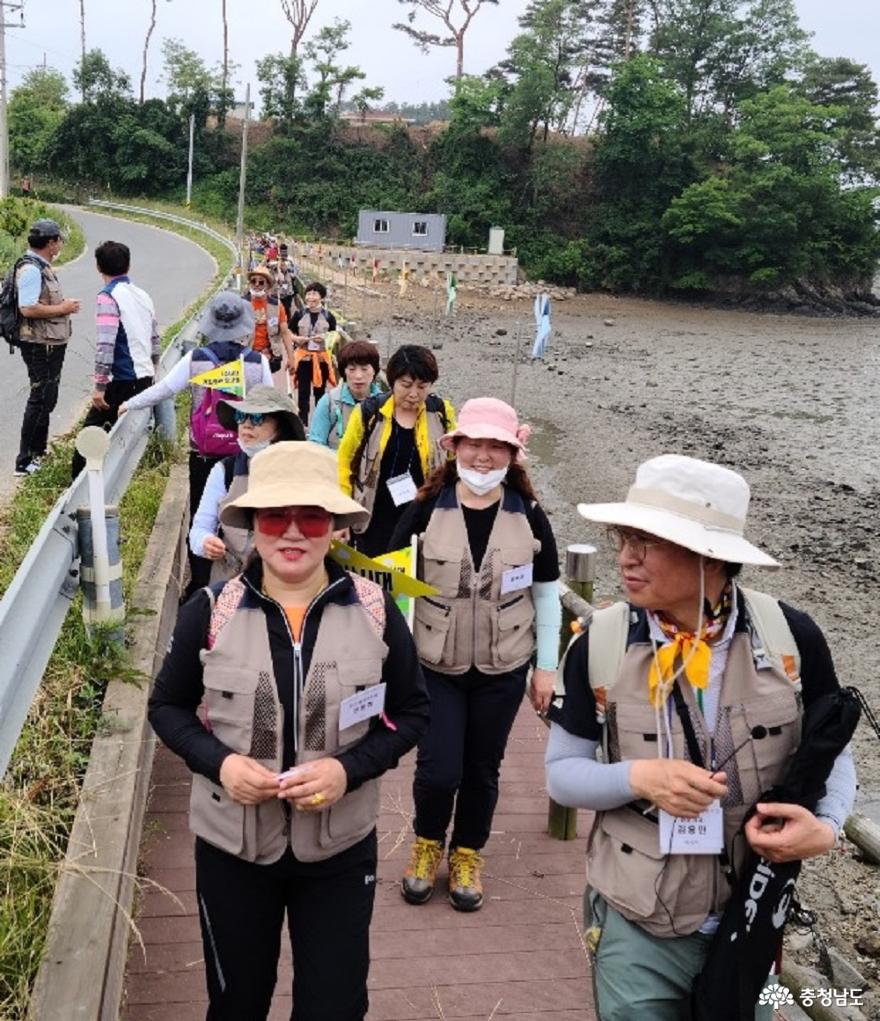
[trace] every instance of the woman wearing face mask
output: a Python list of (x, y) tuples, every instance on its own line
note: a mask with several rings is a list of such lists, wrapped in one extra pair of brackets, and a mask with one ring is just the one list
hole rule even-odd
[(449, 900), (458, 911), (475, 911), (483, 905), (480, 852), (487, 841), (498, 796), (498, 778), (507, 740), (525, 691), (530, 662), (537, 656), (529, 687), (529, 699), (540, 714), (548, 708), (555, 680), (561, 619), (557, 550), (551, 527), (536, 499), (523, 465), (528, 427), (519, 425), (514, 408), (492, 397), (466, 401), (457, 428), (442, 439), (442, 446), (456, 455), (430, 477), (394, 532), (392, 548), (409, 545), (411, 534), (419, 535), (419, 577), (440, 592), (416, 601), (414, 635), (432, 701), (429, 729), (420, 742), (413, 788), (416, 837), (401, 888), (404, 898), (412, 904), (424, 904), (432, 895), (449, 828)]
[(283, 356), (286, 351), (288, 362), (292, 363), (294, 338), (288, 326), (288, 319), (285, 307), (275, 292), (276, 284), (273, 271), (266, 266), (258, 266), (249, 272), (248, 277), (249, 288), (243, 297), (251, 303), (254, 314), (254, 333), (253, 350), (258, 352), (269, 360), (270, 371), (274, 373), (281, 369)]
[(190, 530), (189, 541), (191, 552), (212, 562), (210, 583), (228, 579), (239, 573), (252, 547), (252, 534), (246, 530), (220, 527), (220, 516), (224, 506), (247, 490), (250, 460), (255, 454), (278, 441), (305, 440), (305, 431), (290, 399), (273, 386), (257, 385), (251, 389), (244, 400), (235, 402), (221, 401), (218, 405), (217, 417), (222, 425), (238, 433), (239, 454), (228, 456), (216, 464), (209, 475)]
[[(369, 930), (377, 876), (378, 777), (411, 749), (426, 726), (428, 700), (412, 637), (392, 597), (376, 584), (347, 573), (328, 557), (333, 528), (345, 528), (364, 515), (362, 508), (339, 490), (334, 454), (317, 444), (280, 442), (253, 457), (247, 491), (228, 503), (220, 514), (223, 527), (254, 531), (254, 551), (242, 575), (200, 591), (180, 611), (174, 636), (150, 698), (149, 719), (157, 734), (193, 771), (189, 826), (195, 834), (196, 884), (211, 1021), (264, 1021), (269, 1014), (286, 916), (295, 974), (292, 1015), (300, 1021), (362, 1021), (368, 1009)], [(197, 710), (203, 702), (210, 729), (203, 725)]]
[(377, 346), (367, 341), (351, 341), (343, 347), (337, 358), (338, 368), (344, 382), (332, 389), (321, 398), (316, 406), (309, 431), (309, 440), (334, 449), (338, 447), (354, 408), (368, 397), (383, 392), (376, 379), (379, 369), (379, 356)]
[(429, 349), (415, 345), (404, 345), (391, 356), (385, 370), (392, 394), (382, 394), (366, 399), (353, 411), (338, 450), (340, 486), (371, 513), (366, 523), (354, 526), (354, 545), (369, 557), (395, 550), (390, 538), (405, 508), (412, 502), (425, 478), (449, 458), (439, 442), (447, 432), (455, 427), (455, 413), (452, 405), (431, 392), (439, 374), (436, 358)]

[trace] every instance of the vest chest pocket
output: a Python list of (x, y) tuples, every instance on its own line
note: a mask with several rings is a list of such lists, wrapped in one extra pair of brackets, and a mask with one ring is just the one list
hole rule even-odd
[(380, 805), (380, 789), (378, 781), (372, 780), (346, 795), (339, 801), (321, 814), (321, 823), (318, 841), (322, 848), (327, 849), (349, 846), (366, 835), (376, 824), (378, 818)]
[[(615, 749), (616, 757), (621, 761), (657, 757), (657, 719), (654, 709), (646, 704), (635, 704), (624, 702), (613, 702), (613, 711), (609, 713), (609, 719), (613, 719), (615, 733), (611, 735), (610, 746)], [(673, 757), (682, 759), (686, 758), (678, 715), (674, 715), (671, 722), (667, 711), (666, 722), (672, 728), (673, 740)], [(666, 726), (660, 734), (665, 755), (666, 743)]]
[(794, 690), (745, 702), (731, 711), (730, 722), (734, 748), (746, 743), (735, 756), (744, 805), (750, 805), (757, 801), (765, 791), (781, 779), (789, 760), (797, 748), (801, 738), (801, 721), (797, 695)]
[[(377, 685), (382, 680), (382, 660), (377, 658), (362, 659), (345, 661), (338, 664), (339, 688), (339, 710), (336, 715), (336, 734), (337, 750), (343, 750), (355, 744), (365, 736), (376, 717), (372, 716), (357, 722), (340, 731), (339, 727), (342, 702), (362, 690)], [(334, 735), (328, 735), (328, 739)]]
[(189, 824), (192, 832), (214, 846), (234, 855), (240, 855), (244, 846), (244, 831), (245, 807), (233, 801), (222, 786), (215, 784), (200, 774), (194, 774), (192, 782)]
[(492, 660), (495, 667), (501, 668), (518, 666), (530, 656), (534, 648), (535, 640), (533, 627), (534, 621), (534, 607), (530, 597), (524, 593), (506, 598), (497, 608), (492, 619), (493, 644), (492, 651)]
[(426, 535), (421, 550), (421, 576), (426, 583), (439, 589), (442, 596), (453, 599), (459, 594), (462, 566), (463, 549), (453, 545), (441, 543)]
[(259, 671), (255, 668), (232, 668), (208, 663), (204, 673), (204, 702), (208, 721), (214, 734), (228, 747), (241, 754), (250, 755), (254, 718), (255, 696), (259, 679)]
[(452, 608), (428, 597), (424, 596), (417, 599), (415, 605), (413, 632), (419, 658), (429, 664), (439, 664), (445, 661), (452, 661), (455, 632)]

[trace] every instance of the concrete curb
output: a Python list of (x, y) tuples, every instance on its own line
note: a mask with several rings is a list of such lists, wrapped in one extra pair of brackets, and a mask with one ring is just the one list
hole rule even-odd
[(145, 717), (150, 685), (173, 630), (186, 560), (185, 541), (189, 502), (186, 465), (173, 467), (154, 526), (132, 600), (133, 609), (140, 611), (128, 662), (146, 678), (140, 685), (116, 680), (108, 687), (65, 859), (61, 866), (45, 949), (29, 1007), (28, 1021), (117, 1021), (121, 1003), (141, 833), (153, 759), (154, 738)]

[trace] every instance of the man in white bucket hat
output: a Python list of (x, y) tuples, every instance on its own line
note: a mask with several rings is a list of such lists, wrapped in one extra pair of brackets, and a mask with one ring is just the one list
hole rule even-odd
[[(731, 892), (732, 880), (750, 848), (772, 864), (818, 856), (832, 847), (855, 798), (855, 774), (849, 750), (839, 754), (814, 813), (798, 804), (761, 804), (761, 795), (779, 782), (800, 741), (803, 711), (839, 686), (827, 645), (819, 627), (805, 614), (738, 583), (741, 565), (775, 568), (778, 562), (743, 537), (750, 492), (746, 481), (731, 469), (689, 457), (665, 454), (641, 464), (624, 503), (579, 504), (581, 516), (605, 525), (616, 553), (627, 600), (595, 612), (588, 631), (573, 639), (560, 670), (566, 691), (562, 708), (555, 707), (547, 757), (548, 790), (556, 802), (597, 812), (588, 843), (588, 908), (596, 1003), (601, 1021), (680, 1021), (690, 1017), (689, 999)], [(757, 1006), (755, 1018), (772, 1017), (772, 1007)]]

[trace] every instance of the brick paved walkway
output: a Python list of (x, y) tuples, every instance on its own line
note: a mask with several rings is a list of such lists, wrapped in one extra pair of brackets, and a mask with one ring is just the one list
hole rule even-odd
[[(547, 801), (543, 778), (543, 749), (547, 731), (525, 702), (514, 727), (502, 773), (502, 793), (486, 855), (485, 904), (481, 912), (469, 915), (453, 911), (441, 891), (427, 906), (415, 907), (403, 903), (397, 885), (411, 839), (411, 787), (413, 755), (383, 780), (383, 812), (379, 824), (379, 876), (372, 932), (369, 1021), (417, 1021), (421, 1019), (465, 1019), (480, 1021), (511, 1016), (518, 1021), (596, 1021), (590, 1002), (588, 967), (579, 932), (587, 816), (581, 813), (578, 841), (558, 842), (545, 836)], [(142, 854), (146, 877), (174, 893), (181, 903), (156, 888), (145, 892), (137, 922), (146, 946), (146, 956), (134, 945), (127, 972), (127, 1004), (122, 1021), (202, 1021), (206, 1007), (201, 947), (195, 903), (191, 837), (187, 829), (189, 775), (182, 763), (164, 749), (158, 749)], [(284, 956), (270, 1021), (287, 1021), (290, 1013), (291, 966)]]

